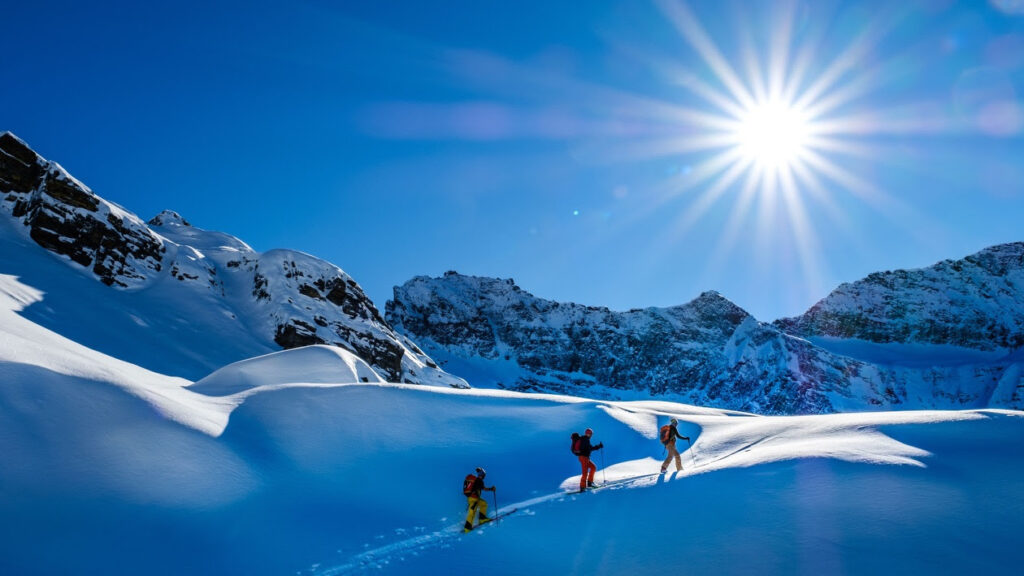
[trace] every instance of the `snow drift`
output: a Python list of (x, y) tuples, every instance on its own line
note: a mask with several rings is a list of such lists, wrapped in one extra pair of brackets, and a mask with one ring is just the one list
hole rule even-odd
[[(6, 461), (0, 472), (0, 572), (21, 575), (74, 573), (133, 574), (444, 574), (485, 565), (489, 574), (556, 573), (617, 574), (672, 569), (695, 573), (953, 573), (1015, 570), (1015, 535), (1022, 527), (1024, 423), (1020, 413), (1003, 411), (899, 412), (770, 418), (666, 402), (604, 402), (574, 397), (352, 381), (373, 375), (365, 364), (331, 348), (315, 347), (272, 354), (228, 366), (196, 384), (143, 370), (88, 349), (20, 317), (16, 311), (43, 296), (11, 276), (0, 277), (0, 448)], [(465, 512), (460, 480), (476, 466), (486, 466), (498, 508), (520, 510), (502, 521), (463, 536), (458, 532)], [(565, 494), (578, 478), (579, 465), (568, 449), (569, 432), (591, 426), (607, 449), (596, 454), (600, 482), (619, 483), (591, 494)], [(662, 454), (655, 430), (672, 415), (695, 443), (683, 456), (684, 471), (656, 476)], [(332, 372), (350, 382), (327, 382)]]

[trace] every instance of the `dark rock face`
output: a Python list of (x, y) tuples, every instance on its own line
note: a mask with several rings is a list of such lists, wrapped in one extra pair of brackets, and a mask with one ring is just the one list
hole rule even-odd
[[(40, 158), (20, 140), (8, 132), (0, 134), (0, 189), (8, 191), (10, 195), (7, 201), (18, 202), (20, 198), (13, 194), (26, 194), (37, 188), (46, 170)], [(26, 210), (25, 205), (16, 206), (16, 216), (22, 216)]]
[(160, 239), (135, 217), (103, 201), (56, 164), (45, 160), (36, 154), (21, 141), (8, 132), (0, 135), (0, 189), (5, 207), (28, 228), (28, 234), (39, 245), (91, 270), (104, 284), (125, 288), (142, 285), (161, 271), (161, 261), (165, 249)]
[(391, 382), (417, 382), (417, 376), (404, 363), (407, 349), (357, 283), (336, 267), (310, 256), (287, 251), (273, 251), (265, 254), (233, 261), (228, 266), (234, 273), (251, 274), (254, 299), (266, 305), (275, 325), (274, 341), (284, 349), (313, 344), (332, 344), (350, 350), (365, 360)]
[(1024, 241), (992, 247), (960, 260), (946, 260), (928, 268), (875, 273), (860, 281), (842, 285), (802, 316), (777, 321), (776, 326), (790, 333), (806, 337), (823, 336), (848, 339), (852, 338), (880, 343), (904, 343), (945, 344), (981, 350), (1016, 349), (1024, 346)]
[[(443, 365), (469, 362), (482, 374), (478, 383), (520, 390), (560, 392), (592, 396), (673, 398), (696, 404), (768, 414), (801, 414), (886, 408), (962, 408), (988, 405), (997, 381), (1014, 386), (1012, 361), (965, 369), (961, 366), (940, 366), (918, 369), (882, 366), (833, 353), (753, 317), (717, 293), (707, 292), (684, 306), (613, 312), (607, 309), (546, 301), (521, 290), (510, 280), (470, 277), (448, 272), (443, 278), (418, 277), (395, 289), (395, 299), (387, 303), (386, 316), (391, 325), (415, 339)], [(1002, 401), (998, 405), (1017, 408), (1019, 398)]]
[(169, 226), (176, 225), (188, 227), (191, 227), (191, 224), (177, 213), (170, 210), (165, 210), (153, 218), (152, 218), (146, 223), (150, 226)]
[(316, 329), (303, 321), (296, 319), (292, 319), (290, 324), (278, 325), (274, 340), (284, 349), (288, 349), (317, 344), (325, 344), (327, 343), (316, 335)]

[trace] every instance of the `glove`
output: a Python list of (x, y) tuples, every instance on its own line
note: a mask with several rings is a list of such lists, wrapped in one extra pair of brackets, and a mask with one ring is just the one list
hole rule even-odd
[(495, 492), (496, 492), (496, 486), (493, 486), (489, 488), (490, 491)]
[(594, 448), (598, 450), (603, 448), (603, 443), (604, 442), (600, 443)]

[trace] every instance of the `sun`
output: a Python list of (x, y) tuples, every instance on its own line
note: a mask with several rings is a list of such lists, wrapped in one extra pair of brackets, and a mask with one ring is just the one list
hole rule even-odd
[(734, 134), (738, 148), (744, 158), (761, 168), (778, 170), (790, 168), (803, 157), (807, 149), (811, 127), (811, 122), (803, 111), (792, 104), (779, 100), (756, 103), (746, 109), (738, 119)]

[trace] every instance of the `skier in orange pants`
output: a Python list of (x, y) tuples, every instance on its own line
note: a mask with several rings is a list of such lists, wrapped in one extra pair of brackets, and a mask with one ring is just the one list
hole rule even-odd
[(573, 453), (577, 455), (581, 466), (580, 492), (584, 492), (587, 487), (594, 487), (594, 477), (596, 470), (596, 466), (590, 459), (590, 454), (594, 451), (599, 450), (603, 448), (603, 442), (595, 446), (591, 446), (592, 429), (586, 428), (584, 435), (574, 439), (573, 448)]

